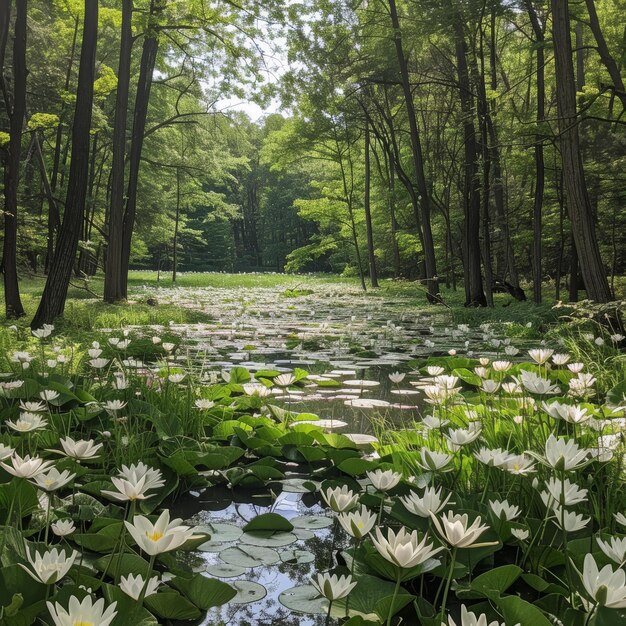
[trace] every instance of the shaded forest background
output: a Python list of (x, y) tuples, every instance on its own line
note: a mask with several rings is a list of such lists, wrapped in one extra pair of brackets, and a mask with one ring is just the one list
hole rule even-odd
[[(465, 286), (468, 305), (490, 304), (493, 290), (505, 289), (519, 298), (577, 298), (580, 288), (599, 301), (615, 297), (616, 280), (624, 271), (626, 176), (626, 93), (623, 80), (626, 51), (626, 3), (622, 0), (562, 1), (414, 0), (209, 3), (202, 0), (101, 0), (0, 0), (0, 66), (1, 70), (0, 149), (5, 178), (4, 273), (9, 295), (13, 265), (18, 276), (44, 275), (61, 263), (82, 279), (105, 271), (114, 251), (117, 261), (108, 268), (122, 287), (113, 285), (108, 300), (124, 298), (127, 267), (179, 271), (325, 271), (360, 276), (364, 287), (383, 276), (422, 279), (433, 300), (443, 284), (451, 288)], [(282, 114), (268, 114), (256, 122), (222, 104), (228, 98), (247, 98), (262, 104), (281, 102)], [(63, 296), (61, 270), (43, 299)], [(40, 322), (54, 318), (59, 306), (40, 313)], [(19, 314), (14, 294), (6, 312)]]

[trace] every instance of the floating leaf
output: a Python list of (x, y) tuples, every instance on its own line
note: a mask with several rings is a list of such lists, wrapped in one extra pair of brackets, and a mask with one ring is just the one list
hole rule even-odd
[(237, 593), (230, 602), (230, 604), (246, 604), (259, 601), (267, 595), (267, 590), (263, 585), (251, 581), (241, 580), (239, 581), (235, 581), (231, 584)]
[(232, 565), (238, 565), (243, 567), (250, 568), (266, 565), (272, 565), (280, 560), (278, 553), (271, 548), (247, 545), (228, 547), (219, 554), (220, 558), (225, 562)]
[(321, 614), (327, 612), (327, 601), (321, 597), (317, 589), (312, 585), (305, 585), (291, 588), (284, 591), (279, 595), (279, 602), (287, 608), (299, 613), (312, 614)]

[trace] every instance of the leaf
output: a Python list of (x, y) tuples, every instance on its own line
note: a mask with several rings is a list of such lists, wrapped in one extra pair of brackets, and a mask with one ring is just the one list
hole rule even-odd
[(541, 611), (531, 604), (517, 596), (508, 596), (495, 600), (496, 604), (504, 615), (506, 623), (515, 624), (520, 624), (520, 626), (551, 626), (551, 622), (547, 618)]
[(192, 602), (198, 607), (203, 610), (207, 610), (213, 607), (220, 606), (230, 601), (236, 595), (237, 591), (230, 585), (214, 578), (210, 578), (198, 574), (190, 579), (176, 577), (169, 583), (174, 587), (180, 591)]
[(318, 590), (312, 585), (305, 585), (287, 589), (279, 595), (279, 601), (282, 605), (295, 612), (307, 614), (318, 614), (326, 611), (327, 602), (321, 597)]
[(294, 527), (287, 519), (280, 515), (275, 513), (266, 513), (256, 517), (245, 525), (243, 528), (244, 532), (270, 531), (279, 532), (291, 532)]
[(169, 591), (156, 593), (144, 599), (146, 607), (160, 618), (176, 620), (194, 620), (201, 617), (201, 611), (193, 604), (179, 593), (173, 591)]
[(476, 594), (475, 598), (485, 597), (495, 601), (506, 590), (518, 579), (523, 570), (515, 565), (506, 565), (494, 569), (480, 575), (474, 579), (470, 585), (470, 590)]

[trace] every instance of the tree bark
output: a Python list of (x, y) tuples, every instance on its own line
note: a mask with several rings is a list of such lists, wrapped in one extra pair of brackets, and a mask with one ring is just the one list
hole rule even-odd
[(531, 0), (526, 3), (528, 13), (535, 36), (536, 44), (536, 52), (537, 74), (536, 79), (537, 101), (536, 121), (537, 125), (534, 148), (535, 170), (535, 184), (533, 206), (533, 264), (532, 268), (533, 274), (533, 302), (539, 305), (542, 301), (542, 215), (545, 184), (545, 168), (543, 142), (541, 130), (545, 120), (545, 33)]
[(436, 259), (431, 224), (431, 208), (430, 197), (426, 179), (420, 137), (415, 115), (414, 102), (409, 80), (407, 60), (404, 54), (400, 27), (396, 4), (395, 0), (389, 0), (390, 15), (394, 32), (394, 38), (397, 58), (401, 76), (402, 86), (409, 125), (412, 154), (421, 214), (416, 215), (416, 220), (422, 224), (425, 268), (429, 302), (436, 303), (441, 301), (436, 266)]
[(364, 192), (364, 204), (366, 225), (369, 268), (370, 280), (372, 288), (379, 288), (377, 273), (374, 242), (373, 237), (373, 230), (371, 214), (370, 190), (371, 174), (370, 151), (370, 134), (369, 125), (366, 120), (365, 135), (365, 146), (364, 167), (365, 165), (364, 182), (365, 187)]
[(584, 169), (581, 155), (576, 102), (576, 90), (572, 60), (572, 51), (568, 0), (551, 0), (552, 14), (552, 30), (554, 46), (557, 106), (559, 129), (559, 139), (564, 180), (565, 194), (581, 270), (586, 290), (590, 299), (599, 302), (611, 301), (611, 293), (597, 240), (591, 205), (586, 186)]
[(480, 179), (478, 173), (478, 155), (472, 109), (472, 99), (467, 60), (467, 53), (462, 21), (458, 17), (454, 22), (455, 46), (461, 105), (463, 116), (464, 144), (465, 164), (463, 197), (465, 220), (464, 231), (465, 263), (465, 290), (466, 296), (465, 307), (487, 306), (487, 301), (484, 293), (481, 269), (480, 238)]
[[(124, 300), (127, 296), (128, 275), (132, 238), (136, 215), (137, 195), (139, 172), (145, 134), (146, 121), (156, 57), (159, 43), (155, 25), (149, 24), (150, 29), (144, 40), (137, 89), (134, 111), (131, 149), (129, 163), (129, 175), (126, 205), (123, 223), (120, 271), (121, 296)], [(150, 17), (152, 18), (163, 10), (167, 0), (151, 0), (150, 9)]]
[(25, 314), (20, 296), (17, 269), (17, 229), (18, 189), (20, 173), (20, 160), (24, 119), (26, 108), (26, 86), (27, 80), (26, 57), (27, 21), (27, 0), (17, 0), (13, 52), (13, 104), (10, 116), (10, 135), (8, 155), (5, 165), (4, 180), (4, 194), (5, 198), (4, 215), (4, 244), (2, 260), (5, 296), (6, 317), (10, 319), (19, 318)]
[(63, 312), (73, 266), (83, 223), (88, 179), (89, 150), (93, 100), (93, 85), (95, 77), (95, 62), (98, 27), (98, 0), (85, 0), (85, 9), (76, 102), (72, 138), (72, 148), (70, 170), (64, 216), (59, 232), (54, 257), (39, 306), (31, 325), (33, 329), (39, 328), (45, 323), (50, 323)]
[(122, 0), (122, 18), (115, 114), (112, 154), (108, 234), (105, 266), (104, 301), (110, 303), (122, 300), (124, 296), (122, 285), (122, 234), (124, 226), (124, 204), (126, 141), (131, 65), (133, 0)]
[(180, 222), (180, 168), (176, 167), (176, 199), (175, 220), (175, 224), (173, 240), (172, 275), (172, 282), (175, 283), (177, 278), (178, 250), (179, 220)]

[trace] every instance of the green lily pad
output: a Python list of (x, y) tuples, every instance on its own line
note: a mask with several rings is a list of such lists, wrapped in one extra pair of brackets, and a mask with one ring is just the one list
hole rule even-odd
[(242, 543), (253, 546), (272, 547), (283, 547), (291, 544), (297, 541), (298, 539), (296, 535), (290, 532), (278, 532), (274, 533), (269, 531), (260, 531), (256, 532), (244, 533), (241, 538)]
[(305, 585), (291, 588), (284, 591), (279, 595), (279, 602), (287, 608), (299, 613), (312, 614), (324, 614), (327, 610), (327, 601), (321, 597), (317, 589), (312, 585)]
[(264, 598), (268, 594), (266, 589), (263, 585), (250, 581), (243, 580), (239, 581), (235, 581), (231, 584), (237, 592), (236, 596), (230, 601), (230, 604), (246, 604), (258, 601)]
[(320, 483), (309, 480), (293, 478), (280, 481), (283, 486), (283, 491), (289, 493), (310, 493), (319, 490)]
[(219, 578), (229, 578), (239, 576), (245, 573), (248, 568), (241, 566), (224, 563), (218, 563), (206, 567), (205, 571), (212, 576)]
[(248, 568), (274, 564), (280, 560), (278, 553), (273, 549), (266, 547), (248, 545), (234, 546), (227, 548), (220, 553), (220, 558), (226, 563), (233, 565), (237, 565)]
[(310, 530), (318, 530), (330, 527), (333, 523), (333, 518), (321, 515), (304, 515), (292, 519), (291, 522), (293, 524), (294, 528)]
[(199, 533), (208, 533), (210, 536), (210, 541), (214, 543), (218, 542), (221, 543), (236, 541), (243, 534), (241, 528), (233, 524), (219, 522), (221, 523), (209, 523), (197, 526), (194, 530)]
[(291, 550), (286, 550), (280, 553), (280, 558), (283, 563), (294, 564), (304, 564), (308, 563), (313, 562), (315, 558), (314, 554), (307, 550), (289, 549)]
[(298, 528), (293, 529), (293, 533), (297, 538), (297, 539), (302, 541), (306, 541), (315, 537), (314, 532), (306, 529)]

